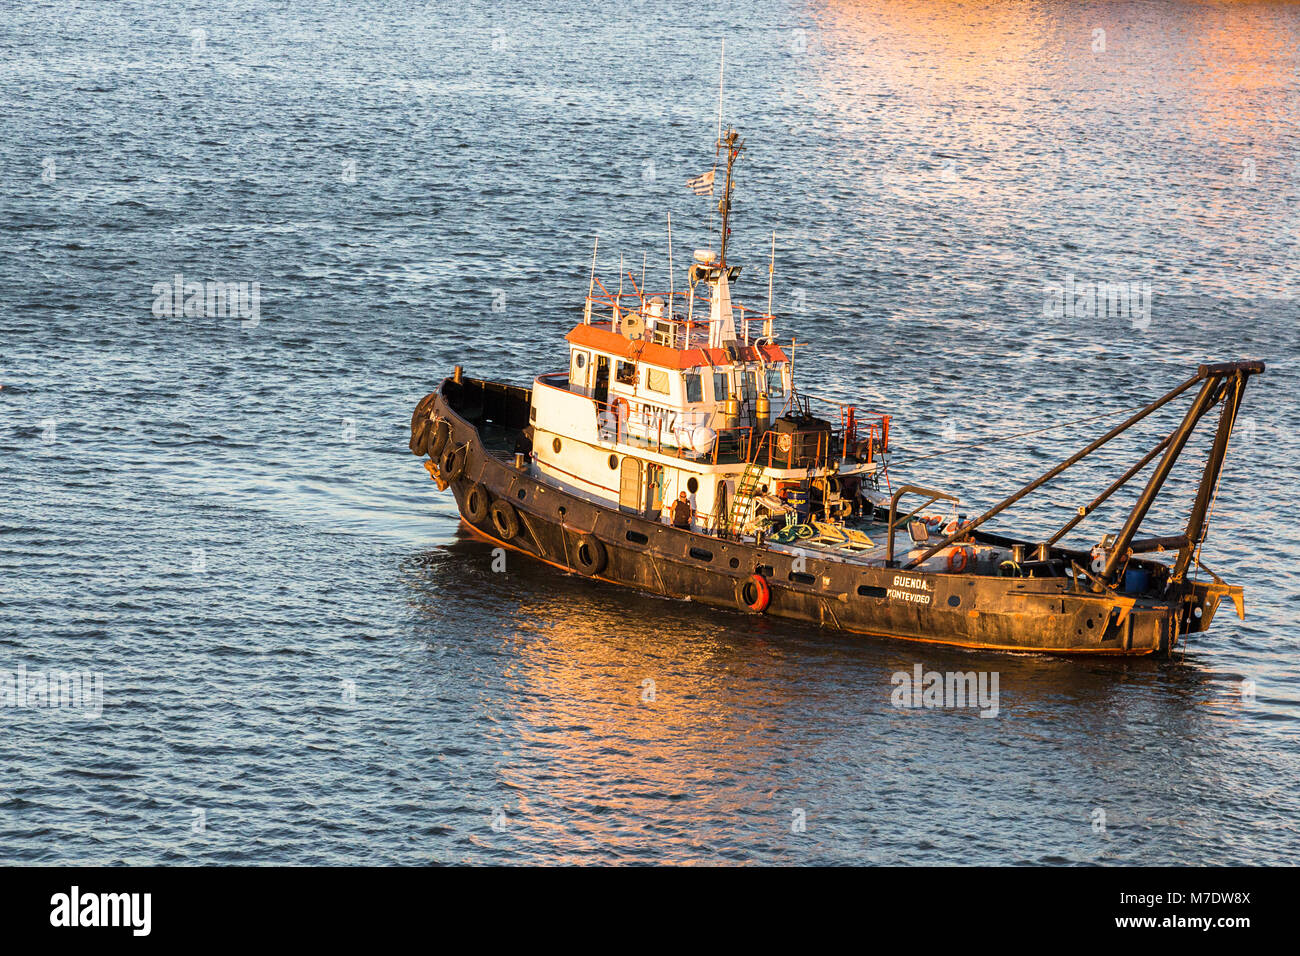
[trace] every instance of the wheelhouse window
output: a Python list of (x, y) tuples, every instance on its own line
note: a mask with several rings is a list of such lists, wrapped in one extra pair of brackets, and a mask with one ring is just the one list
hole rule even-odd
[(686, 373), (685, 380), (686, 401), (689, 403), (698, 403), (703, 401), (703, 382), (702, 375), (698, 373)]
[(647, 368), (646, 385), (648, 390), (666, 395), (670, 393), (670, 382), (669, 373), (665, 370), (653, 368)]
[(619, 384), (628, 385), (635, 385), (636, 381), (636, 367), (634, 363), (619, 360), (616, 364), (616, 380)]
[(715, 370), (713, 378), (713, 401), (719, 403), (726, 401), (730, 393), (729, 377), (727, 372)]

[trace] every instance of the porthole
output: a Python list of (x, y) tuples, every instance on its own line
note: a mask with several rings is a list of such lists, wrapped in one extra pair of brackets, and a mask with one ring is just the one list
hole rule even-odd
[(522, 488), (518, 490), (517, 495), (518, 499), (523, 500), (526, 495), (526, 490)]
[(618, 457), (614, 454), (610, 454), (608, 460), (608, 465), (611, 470), (617, 470), (618, 466)]
[(559, 453), (562, 447), (561, 440), (557, 437), (553, 439), (552, 446), (555, 453)]
[(688, 552), (690, 556), (698, 560), (709, 562), (713, 561), (713, 553), (706, 549), (695, 547), (691, 547)]
[(585, 353), (580, 352), (576, 354), (576, 365), (579, 370), (584, 369), (586, 362), (586, 357)]
[(698, 491), (698, 480), (694, 477), (688, 478), (687, 487), (689, 493), (694, 494)]
[(640, 532), (632, 530), (628, 530), (625, 535), (626, 540), (638, 544), (643, 545), (648, 543), (648, 536)]
[(559, 517), (563, 518), (567, 513), (567, 508), (561, 505), (557, 510)]
[(948, 597), (947, 602), (950, 607), (958, 607), (961, 603), (961, 596), (954, 594)]
[(729, 562), (729, 566), (733, 569), (738, 568), (740, 563), (738, 558), (732, 557)]

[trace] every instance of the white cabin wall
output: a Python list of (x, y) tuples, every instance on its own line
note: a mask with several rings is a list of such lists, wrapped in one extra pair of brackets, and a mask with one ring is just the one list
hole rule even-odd
[(573, 437), (581, 441), (593, 443), (597, 441), (597, 421), (595, 405), (591, 399), (584, 395), (549, 385), (539, 379), (534, 382), (530, 420), (537, 432), (546, 431), (556, 435)]
[[(557, 486), (585, 499), (617, 507), (619, 496), (619, 468), (608, 468), (610, 450), (590, 445), (574, 439), (569, 431), (559, 433), (538, 426), (535, 430), (533, 444), (536, 470)], [(554, 441), (560, 440), (560, 450), (555, 452)], [(620, 466), (622, 456), (618, 455)]]
[[(716, 503), (717, 484), (721, 480), (727, 481), (729, 502), (733, 494), (738, 475), (700, 470), (697, 463), (664, 457), (647, 457), (608, 446), (590, 445), (574, 440), (568, 435), (547, 430), (539, 426), (534, 429), (534, 468), (553, 485), (587, 500), (618, 508), (620, 501), (620, 485), (624, 457), (633, 457), (641, 463), (641, 489), (638, 501), (645, 503), (647, 464), (657, 464), (664, 468), (664, 507), (676, 500), (679, 491), (686, 491), (697, 517), (692, 527), (699, 532), (716, 530), (712, 518)], [(671, 515), (662, 510), (658, 515), (660, 522), (671, 523)], [(696, 490), (691, 492), (689, 485), (690, 478), (696, 478)], [(556, 453), (553, 441), (560, 439), (560, 450)], [(615, 467), (608, 466), (611, 454), (615, 457)]]

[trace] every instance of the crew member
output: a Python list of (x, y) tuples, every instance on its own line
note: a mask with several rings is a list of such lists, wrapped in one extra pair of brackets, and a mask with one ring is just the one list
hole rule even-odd
[(687, 493), (684, 491), (679, 493), (679, 498), (672, 504), (672, 523), (674, 527), (690, 530), (694, 512), (688, 499)]

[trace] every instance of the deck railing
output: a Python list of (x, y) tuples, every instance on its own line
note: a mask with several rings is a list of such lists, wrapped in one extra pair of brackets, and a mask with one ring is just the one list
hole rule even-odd
[[(888, 450), (890, 415), (858, 413), (855, 406), (805, 393), (792, 393), (782, 413), (795, 411), (811, 415), (814, 401), (834, 406), (840, 420), (840, 428), (809, 433), (778, 432), (765, 425), (743, 424), (715, 429), (717, 437), (708, 451), (698, 452), (682, 441), (687, 425), (665, 430), (662, 412), (674, 411), (666, 407), (621, 396), (603, 402), (586, 396), (595, 416), (600, 440), (624, 443), (681, 459), (719, 463), (758, 463), (776, 469), (819, 468), (854, 457), (872, 463)], [(539, 375), (538, 382), (579, 397), (579, 393), (570, 390), (567, 371)], [(629, 422), (638, 418), (645, 422), (657, 417), (653, 434), (634, 435), (629, 432)]]
[[(629, 273), (628, 278), (634, 288), (632, 292), (608, 291), (598, 277), (593, 280), (599, 291), (587, 297), (583, 324), (608, 323), (612, 331), (620, 331), (623, 323), (629, 316), (635, 317), (644, 328), (653, 330), (646, 338), (659, 344), (678, 349), (707, 347), (709, 342), (710, 304), (708, 298), (697, 298), (690, 292), (652, 292), (638, 288), (634, 277)], [(749, 308), (733, 300), (731, 304), (737, 332), (745, 345), (771, 336), (773, 315)], [(663, 306), (661, 314), (652, 314), (650, 306), (654, 299), (662, 300)]]
[(840, 427), (837, 433), (841, 458), (858, 457), (872, 462), (880, 455), (888, 451), (889, 431), (891, 416), (878, 413), (865, 413), (858, 411), (857, 406), (805, 392), (792, 390), (782, 413), (799, 412), (806, 415), (814, 415), (814, 410), (821, 411), (820, 404), (832, 407), (825, 416), (832, 421), (838, 418)]

